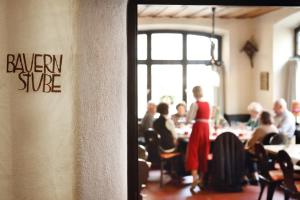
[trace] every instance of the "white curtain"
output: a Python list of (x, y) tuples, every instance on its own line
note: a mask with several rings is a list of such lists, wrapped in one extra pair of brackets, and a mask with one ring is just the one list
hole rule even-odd
[[(286, 84), (287, 88), (286, 93), (286, 98), (285, 96), (289, 109), (291, 106), (291, 102), (296, 99), (297, 81), (297, 72), (300, 64), (299, 59), (295, 58), (291, 58), (286, 64), (287, 72), (287, 80)], [(300, 78), (299, 76), (298, 78)]]

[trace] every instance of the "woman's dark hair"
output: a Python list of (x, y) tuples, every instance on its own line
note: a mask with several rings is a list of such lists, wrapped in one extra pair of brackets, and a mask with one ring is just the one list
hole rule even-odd
[(160, 103), (157, 107), (157, 112), (163, 115), (164, 115), (168, 114), (168, 110), (169, 108), (168, 104), (164, 103)]
[(272, 124), (272, 120), (271, 115), (269, 112), (265, 111), (263, 111), (260, 116), (260, 120), (262, 124), (268, 125)]

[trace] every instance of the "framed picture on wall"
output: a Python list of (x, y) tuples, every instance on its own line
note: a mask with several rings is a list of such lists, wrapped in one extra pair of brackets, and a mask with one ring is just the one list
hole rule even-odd
[(269, 90), (269, 72), (261, 72), (260, 75), (260, 89), (263, 90)]

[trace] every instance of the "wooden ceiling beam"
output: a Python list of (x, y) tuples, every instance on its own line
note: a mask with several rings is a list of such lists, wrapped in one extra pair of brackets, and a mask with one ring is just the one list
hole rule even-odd
[[(198, 17), (207, 18), (211, 18), (212, 13), (211, 9), (213, 5), (206, 6), (178, 5), (138, 5), (138, 17), (163, 17), (186, 18), (200, 18)], [(216, 6), (216, 17), (219, 18), (233, 19), (231, 18), (240, 19), (253, 18), (277, 10), (281, 7), (269, 7), (247, 6), (249, 7), (243, 6)]]
[(274, 7), (270, 8), (259, 8), (255, 10), (249, 12), (238, 16), (235, 17), (237, 18), (252, 18), (263, 15), (268, 13), (279, 9), (278, 7)]
[(172, 17), (177, 13), (179, 12), (187, 6), (181, 5), (170, 5), (172, 6), (168, 6), (167, 9), (163, 10), (159, 13), (157, 13), (155, 17)]

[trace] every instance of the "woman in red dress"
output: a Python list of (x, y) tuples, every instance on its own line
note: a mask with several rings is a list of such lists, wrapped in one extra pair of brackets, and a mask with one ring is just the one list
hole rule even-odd
[[(210, 108), (209, 103), (201, 100), (203, 95), (202, 92), (202, 88), (199, 86), (195, 86), (193, 89), (193, 94), (196, 100), (196, 102), (192, 104), (188, 114), (187, 121), (190, 122), (195, 121), (192, 128), (192, 132), (189, 141), (187, 149), (186, 160), (186, 170), (191, 171), (193, 178), (193, 182), (191, 188), (191, 192), (194, 192), (194, 188), (198, 185), (201, 189), (203, 185), (203, 177), (207, 170), (207, 157), (209, 153), (210, 148), (209, 133), (209, 128)], [(200, 172), (198, 175), (198, 171)]]

